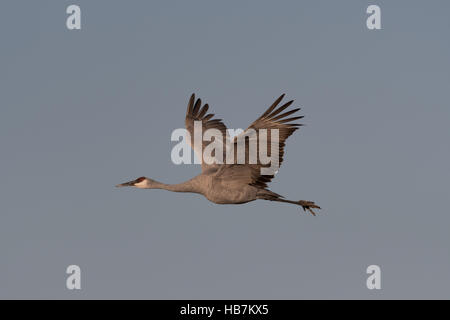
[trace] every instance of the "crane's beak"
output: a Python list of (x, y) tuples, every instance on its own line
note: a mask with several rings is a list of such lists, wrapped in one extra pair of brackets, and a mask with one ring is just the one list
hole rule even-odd
[(116, 185), (116, 187), (121, 187), (134, 186), (135, 182), (134, 179), (133, 181), (126, 182), (121, 184)]

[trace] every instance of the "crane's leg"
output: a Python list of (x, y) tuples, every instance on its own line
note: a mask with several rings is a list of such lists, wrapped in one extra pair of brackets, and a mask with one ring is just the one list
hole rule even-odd
[(308, 210), (311, 214), (315, 216), (317, 214), (311, 209), (322, 209), (312, 201), (307, 201), (303, 200), (295, 201), (283, 199), (283, 197), (282, 196), (265, 189), (264, 190), (260, 190), (257, 194), (258, 199), (263, 199), (265, 200), (281, 202), (294, 204), (298, 205), (302, 207), (304, 211)]
[(313, 202), (311, 201), (300, 200), (298, 201), (294, 201), (283, 199), (277, 198), (279, 199), (270, 199), (268, 200), (275, 201), (289, 203), (296, 204), (302, 206), (302, 207), (304, 211), (308, 210), (311, 214), (315, 216), (317, 214), (311, 209), (321, 209), (320, 207)]

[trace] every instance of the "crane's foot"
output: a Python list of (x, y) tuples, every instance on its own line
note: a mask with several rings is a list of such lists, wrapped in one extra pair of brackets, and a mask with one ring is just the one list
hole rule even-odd
[(298, 200), (298, 204), (302, 206), (304, 211), (308, 210), (314, 217), (317, 214), (311, 209), (321, 209), (320, 207), (313, 202), (311, 201), (300, 200), (299, 202)]

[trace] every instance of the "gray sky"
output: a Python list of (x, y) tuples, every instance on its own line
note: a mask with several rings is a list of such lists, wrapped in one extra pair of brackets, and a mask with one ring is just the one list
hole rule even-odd
[[(329, 298), (450, 298), (450, 215), (448, 203), (450, 187), (449, 107), (450, 79), (449, 1), (28, 1), (8, 0), (0, 3), (0, 153), (0, 298), (236, 298), (270, 299)], [(115, 184), (143, 175), (169, 183), (180, 182), (200, 173), (196, 165), (175, 166), (170, 159), (172, 129), (183, 127), (187, 100), (195, 91), (230, 128), (245, 128), (283, 92), (301, 106), (305, 125), (288, 140), (286, 159), (270, 189), (291, 199), (315, 200), (323, 208), (318, 218), (304, 213), (298, 207), (262, 201), (236, 206), (217, 206), (198, 195), (175, 194), (159, 190), (114, 189)], [(82, 271), (82, 291), (66, 290), (66, 269), (69, 264), (78, 264)], [(65, 27), (67, 5), (79, 4), (82, 12), (82, 30), (70, 31)], [(382, 30), (370, 31), (366, 28), (366, 8), (370, 3), (381, 6)], [(373, 263), (382, 269), (382, 291), (367, 290), (365, 269)]]

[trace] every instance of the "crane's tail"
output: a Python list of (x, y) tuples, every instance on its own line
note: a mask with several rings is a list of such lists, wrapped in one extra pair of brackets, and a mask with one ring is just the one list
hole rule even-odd
[(311, 209), (322, 209), (312, 201), (307, 201), (303, 200), (295, 201), (284, 199), (283, 200), (284, 197), (269, 190), (264, 189), (260, 189), (257, 194), (257, 198), (266, 200), (273, 201), (288, 203), (294, 204), (298, 205), (302, 207), (304, 211), (308, 210), (311, 214), (315, 216), (317, 214)]

